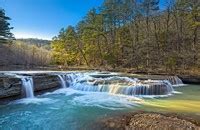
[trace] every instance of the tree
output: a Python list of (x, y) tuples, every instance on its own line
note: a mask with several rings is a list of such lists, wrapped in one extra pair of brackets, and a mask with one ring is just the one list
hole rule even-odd
[(162, 5), (162, 9), (159, 9), (161, 5), (158, 0), (104, 0), (103, 4), (99, 8), (95, 8), (89, 11), (85, 17), (76, 26), (76, 28), (70, 27), (63, 29), (61, 35), (58, 35), (56, 40), (53, 41), (60, 47), (65, 51), (59, 54), (66, 53), (67, 57), (63, 58), (61, 62), (66, 60), (69, 65), (77, 65), (84, 64), (89, 65), (92, 67), (119, 67), (135, 68), (139, 71), (158, 70), (170, 70), (174, 72), (178, 69), (187, 69), (200, 66), (200, 43), (199, 36), (200, 32), (199, 25), (200, 15), (199, 0), (169, 0), (165, 3), (166, 6)]
[(10, 26), (10, 25), (8, 21), (9, 20), (11, 19), (5, 15), (5, 11), (2, 9), (0, 9), (0, 43), (2, 44), (3, 43), (7, 43), (8, 41), (13, 39), (13, 34), (9, 31), (14, 28), (8, 26)]
[(150, 38), (150, 32), (151, 32), (150, 28), (151, 30), (150, 25), (150, 19), (152, 15), (155, 15), (155, 11), (159, 10), (159, 0), (144, 0), (142, 3), (142, 12), (144, 12), (144, 14), (146, 25), (147, 39), (146, 37), (147, 42), (146, 40), (147, 45), (146, 43), (147, 48), (146, 57), (146, 67), (149, 67), (150, 55), (150, 42), (149, 44)]

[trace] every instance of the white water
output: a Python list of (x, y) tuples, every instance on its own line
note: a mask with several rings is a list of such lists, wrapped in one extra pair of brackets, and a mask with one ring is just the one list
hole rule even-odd
[(61, 73), (63, 74), (57, 74), (61, 82), (62, 88), (66, 88), (72, 86), (76, 83), (82, 81), (80, 80), (84, 80), (85, 81), (88, 77), (82, 73), (78, 73), (73, 72), (69, 73), (65, 73), (67, 74)]
[[(72, 89), (88, 92), (104, 92), (112, 94), (124, 95), (135, 96), (145, 96), (143, 97), (150, 96), (157, 97), (164, 96), (168, 96), (174, 93), (174, 90), (171, 83), (167, 80), (149, 80), (141, 81), (137, 79), (132, 79), (127, 77), (113, 76), (106, 78), (97, 78), (93, 77), (91, 73), (69, 73), (67, 74), (59, 75), (59, 77), (62, 83), (63, 88), (66, 88), (66, 84), (68, 84), (68, 87)], [(99, 76), (95, 73), (97, 77)]]
[(179, 77), (175, 76), (169, 76), (169, 78), (168, 76), (166, 80), (168, 80), (174, 87), (183, 86), (184, 85), (182, 81)]
[[(59, 78), (63, 89), (64, 88), (68, 88), (85, 92), (104, 92), (110, 94), (122, 95), (135, 96), (140, 96), (145, 97), (149, 96), (154, 97), (166, 96), (171, 95), (175, 93), (173, 87), (174, 85), (178, 86), (181, 84), (183, 84), (181, 80), (176, 76), (170, 76), (165, 79), (167, 80), (143, 80), (143, 81), (126, 77), (121, 77), (116, 74), (111, 75), (110, 73), (88, 72), (67, 72), (69, 73), (63, 72), (55, 72), (50, 74), (57, 74)], [(28, 98), (32, 98), (34, 97), (33, 90), (33, 83), (32, 78), (23, 76), (20, 76), (21, 79), (23, 83), (23, 87), (26, 93), (26, 97)]]
[[(60, 95), (68, 97), (72, 97), (68, 103), (72, 104), (72, 106), (81, 106), (98, 107), (113, 110), (118, 110), (126, 108), (132, 108), (143, 102), (143, 100), (139, 98), (133, 96), (133, 97), (123, 95), (119, 95), (111, 94), (103, 92), (99, 93), (100, 92), (94, 92), (80, 91), (73, 89), (69, 88), (63, 89), (64, 88), (60, 89), (59, 89), (53, 92), (50, 92), (43, 95), (44, 97), (49, 96), (47, 97), (54, 95)], [(55, 102), (61, 102), (59, 98), (58, 100), (54, 101)], [(51, 102), (53, 102), (52, 100)]]
[(67, 88), (65, 79), (64, 78), (65, 75), (58, 75), (59, 78), (61, 82), (62, 88)]
[(17, 100), (10, 103), (11, 104), (51, 104), (57, 102), (57, 100), (53, 100), (49, 98), (25, 98), (23, 99)]
[(34, 98), (33, 84), (33, 80), (32, 77), (28, 77), (22, 76), (21, 78), (22, 82), (22, 86), (25, 92), (26, 96), (26, 98)]
[(141, 81), (137, 79), (133, 79), (126, 77), (121, 77), (117, 76), (106, 78), (94, 78), (90, 76), (87, 75), (86, 77), (82, 75), (81, 77), (80, 75), (76, 77), (76, 82), (73, 83), (73, 85), (70, 85), (70, 88), (77, 90), (91, 92), (106, 92), (112, 94), (129, 95), (133, 96), (137, 96), (156, 95), (154, 96), (168, 95), (172, 94), (174, 90), (171, 84), (166, 80), (162, 81), (163, 80), (151, 80)]
[(71, 103), (75, 105), (83, 106), (98, 107), (113, 110), (118, 110), (126, 108), (134, 108), (134, 107), (139, 105), (139, 104), (143, 103), (143, 100), (135, 97), (122, 96), (112, 95), (105, 93), (95, 93), (89, 92), (91, 93), (86, 93), (83, 95), (75, 97), (72, 101), (71, 99)]

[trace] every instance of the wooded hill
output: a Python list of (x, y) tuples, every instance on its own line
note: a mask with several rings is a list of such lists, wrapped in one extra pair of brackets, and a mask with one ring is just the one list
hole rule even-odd
[[(11, 66), (15, 65), (20, 66), (26, 66), (32, 68), (30, 67), (37, 66), (45, 66), (50, 65), (51, 60), (51, 56), (50, 51), (46, 48), (50, 48), (49, 42), (45, 41), (39, 40), (40, 42), (36, 42), (39, 41), (36, 39), (34, 40), (24, 39), (22, 40), (14, 40), (11, 42), (13, 43), (0, 45), (0, 53), (1, 51), (0, 60), (0, 66)], [(40, 43), (45, 43), (41, 45), (40, 44)], [(14, 67), (13, 69), (15, 69)]]
[(28, 38), (24, 39), (16, 39), (15, 41), (19, 43), (24, 43), (30, 45), (34, 45), (38, 47), (42, 47), (48, 49), (50, 49), (50, 45), (51, 41), (50, 40), (46, 40), (34, 38)]
[[(49, 65), (51, 60), (50, 51), (50, 41), (37, 39), (14, 39), (14, 37), (12, 33), (9, 31), (14, 28), (12, 27), (10, 27), (9, 20), (12, 20), (7, 16), (6, 15), (4, 10), (0, 8), (0, 53), (1, 51), (0, 58), (0, 70), (4, 70), (4, 67), (7, 71), (9, 67), (10, 66), (36, 66), (40, 66)], [(13, 70), (17, 69), (13, 67), (12, 70)]]
[(92, 67), (103, 67), (107, 66), (113, 68), (117, 67), (126, 68), (134, 68), (138, 70), (145, 70), (143, 71), (158, 69), (160, 68), (169, 71), (174, 71), (178, 69), (185, 69), (198, 68), (200, 65), (200, 7), (200, 0), (166, 0), (164, 4), (160, 5), (159, 0), (105, 0), (101, 6), (90, 10), (87, 14), (75, 27), (71, 26), (61, 29), (59, 35), (54, 38), (52, 42), (52, 56), (54, 63), (60, 65), (73, 66), (86, 65)]
[(104, 0), (103, 4), (90, 10), (87, 14), (75, 27), (69, 26), (66, 28), (62, 28), (58, 36), (54, 37), (52, 41), (33, 39), (21, 39), (13, 40), (13, 34), (9, 32), (12, 28), (9, 23), (10, 18), (6, 16), (4, 10), (0, 8), (0, 49), (1, 53), (0, 58), (0, 65), (6, 66), (11, 65), (37, 66), (60, 65), (67, 67), (76, 66), (82, 66), (90, 68), (114, 68), (122, 69), (126, 68), (144, 72), (161, 70), (167, 72), (175, 72), (178, 70), (200, 70), (200, 0), (166, 0), (165, 3), (160, 4), (159, 0)]

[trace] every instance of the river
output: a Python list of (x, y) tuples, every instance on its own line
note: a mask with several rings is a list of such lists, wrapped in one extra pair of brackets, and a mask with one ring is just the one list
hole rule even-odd
[(0, 105), (0, 130), (17, 129), (38, 129), (61, 130), (67, 129), (71, 130), (82, 129), (89, 129), (92, 124), (102, 118), (108, 117), (113, 115), (136, 111), (140, 110), (144, 111), (163, 112), (169, 112), (182, 113), (198, 117), (200, 116), (200, 85), (186, 85), (178, 87), (174, 87), (174, 91), (171, 95), (157, 97), (149, 96), (136, 96), (116, 94), (115, 93), (86, 91), (75, 89), (70, 87), (68, 88), (62, 88), (57, 90), (53, 92), (48, 92), (44, 94), (36, 96), (33, 98), (26, 98), (11, 102), (5, 105)]

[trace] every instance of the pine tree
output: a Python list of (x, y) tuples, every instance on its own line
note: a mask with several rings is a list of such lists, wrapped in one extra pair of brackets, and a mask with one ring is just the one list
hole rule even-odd
[(8, 41), (13, 39), (13, 34), (9, 31), (14, 28), (10, 27), (9, 28), (10, 24), (8, 21), (8, 20), (12, 20), (10, 18), (5, 15), (5, 11), (2, 9), (0, 9), (0, 44), (4, 43), (8, 43)]

